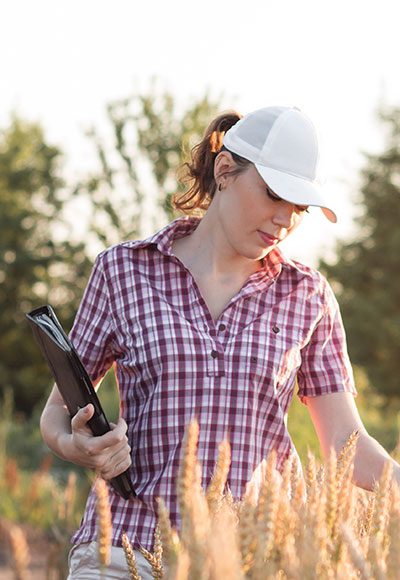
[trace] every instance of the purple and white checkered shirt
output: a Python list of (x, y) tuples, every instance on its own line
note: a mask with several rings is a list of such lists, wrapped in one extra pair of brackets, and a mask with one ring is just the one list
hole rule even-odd
[[(287, 411), (293, 395), (296, 375), (299, 387), (298, 395), (304, 404), (304, 397), (347, 391), (356, 394), (341, 317), (336, 299), (326, 279), (314, 269), (286, 258), (278, 248), (274, 248), (263, 261), (262, 269), (251, 275), (241, 289), (229, 302), (216, 323), (212, 317), (191, 273), (171, 251), (172, 240), (187, 235), (195, 229), (200, 218), (184, 217), (177, 219), (146, 240), (127, 241), (109, 248), (98, 255), (76, 317), (70, 336), (92, 380), (102, 377), (114, 362), (120, 393), (122, 414), (128, 425), (128, 437), (132, 452), (131, 479), (138, 497), (133, 500), (124, 500), (110, 488), (110, 500), (113, 519), (112, 545), (121, 546), (121, 533), (125, 530), (134, 546), (153, 550), (157, 508), (156, 497), (161, 495), (169, 509), (172, 525), (182, 529), (177, 500), (177, 479), (185, 427), (194, 416), (199, 422), (198, 456), (202, 467), (202, 486), (206, 489), (214, 469), (220, 442), (227, 436), (231, 446), (231, 464), (227, 483), (235, 500), (243, 497), (248, 482), (270, 450), (276, 448), (278, 456), (278, 470), (291, 453), (297, 454), (287, 428)], [(74, 544), (96, 539), (95, 496), (92, 488), (80, 528), (71, 539)]]

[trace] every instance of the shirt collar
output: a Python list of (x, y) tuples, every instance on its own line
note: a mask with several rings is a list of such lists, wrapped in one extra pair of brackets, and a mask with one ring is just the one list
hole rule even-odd
[[(137, 249), (148, 247), (152, 245), (156, 246), (159, 251), (165, 255), (172, 256), (172, 244), (174, 240), (188, 235), (194, 231), (201, 220), (201, 217), (191, 216), (184, 216), (177, 218), (152, 235), (145, 239), (126, 242), (124, 245)], [(302, 274), (309, 273), (304, 271), (301, 264), (293, 261), (286, 257), (282, 250), (275, 246), (262, 261), (263, 266), (260, 271), (261, 274), (266, 275), (270, 278), (274, 278), (278, 277), (283, 268), (293, 268)]]

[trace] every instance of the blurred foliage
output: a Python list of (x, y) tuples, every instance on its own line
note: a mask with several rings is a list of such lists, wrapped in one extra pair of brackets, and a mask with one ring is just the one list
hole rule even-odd
[(399, 216), (400, 212), (400, 108), (385, 110), (381, 108), (377, 113), (386, 130), (384, 151), (374, 155), (364, 153), (365, 165), (361, 172), (361, 186), (357, 202), (360, 207), (360, 215), (356, 220), (357, 232), (353, 242), (338, 242), (336, 249), (337, 261), (330, 265), (323, 259), (320, 263), (320, 268), (332, 284), (339, 301), (347, 334), (349, 352), (352, 362), (365, 368), (369, 379), (375, 389), (400, 403), (400, 390), (399, 386), (400, 366), (400, 270), (399, 266), (400, 242)]
[(106, 247), (124, 240), (142, 237), (145, 209), (154, 207), (148, 216), (152, 224), (152, 231), (165, 225), (177, 216), (170, 203), (173, 193), (185, 190), (176, 174), (180, 164), (187, 160), (190, 149), (200, 141), (211, 118), (218, 112), (219, 100), (213, 101), (207, 94), (196, 100), (185, 111), (177, 110), (176, 98), (167, 91), (160, 90), (154, 78), (147, 93), (137, 94), (109, 104), (107, 108), (107, 115), (110, 134), (105, 141), (93, 127), (88, 133), (96, 148), (100, 168), (76, 185), (75, 193), (89, 198), (93, 211), (89, 228), (92, 236)]
[[(37, 403), (43, 404), (52, 383), (52, 377), (27, 325), (25, 313), (42, 304), (51, 303), (66, 332), (70, 329), (92, 266), (88, 257), (90, 242), (96, 240), (102, 249), (114, 243), (139, 235), (143, 228), (144, 210), (150, 201), (146, 191), (151, 188), (160, 211), (159, 221), (163, 226), (173, 217), (169, 199), (180, 186), (175, 175), (176, 168), (184, 159), (184, 149), (192, 147), (201, 137), (207, 122), (218, 106), (205, 96), (178, 115), (174, 97), (167, 92), (158, 93), (154, 81), (147, 94), (139, 94), (109, 105), (107, 111), (112, 135), (110, 147), (105, 147), (94, 128), (90, 133), (96, 145), (100, 168), (97, 174), (89, 176), (73, 187), (66, 185), (61, 177), (61, 150), (46, 143), (42, 129), (38, 124), (26, 122), (14, 115), (0, 138), (0, 306), (2, 313), (0, 324), (1, 377), (0, 396), (8, 388), (13, 388), (16, 410), (28, 418)], [(92, 207), (90, 228), (83, 242), (74, 244), (71, 240), (72, 227), (64, 218), (64, 209), (77, 195), (88, 197)], [(145, 185), (151, 175), (154, 183)], [(154, 211), (153, 222), (158, 218)]]
[(62, 217), (62, 210), (67, 200), (63, 182), (59, 175), (60, 150), (46, 143), (41, 127), (13, 116), (10, 124), (2, 133), (0, 139), (0, 310), (2, 314), (0, 321), (0, 375), (0, 395), (10, 388), (14, 391), (16, 409), (29, 416), (34, 406), (43, 396), (44, 391), (51, 381), (51, 376), (26, 322), (24, 313), (45, 303), (52, 303), (67, 325), (71, 323), (88, 274), (89, 263), (82, 244), (72, 244), (66, 235), (62, 243), (55, 240), (57, 228), (66, 227)]

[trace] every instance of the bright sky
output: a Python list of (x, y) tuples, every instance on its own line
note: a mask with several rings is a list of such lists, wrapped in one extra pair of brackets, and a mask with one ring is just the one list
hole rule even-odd
[(400, 85), (398, 73), (400, 4), (395, 0), (337, 0), (328, 2), (320, 0), (248, 0), (241, 2), (223, 0), (136, 2), (132, 0), (34, 0), (2, 0), (0, 10), (1, 28), (0, 121), (3, 126), (8, 122), (10, 111), (15, 110), (32, 120), (42, 121), (48, 138), (67, 152), (69, 175), (84, 174), (92, 162), (90, 142), (83, 135), (89, 126), (105, 127), (105, 106), (110, 101), (127, 96), (135, 90), (146, 90), (153, 75), (159, 77), (161, 86), (174, 92), (181, 106), (185, 106), (208, 90), (213, 97), (223, 94), (222, 108), (236, 108), (244, 114), (260, 107), (274, 105), (297, 105), (312, 119), (321, 137), (322, 153), (322, 170), (326, 177), (326, 186), (339, 208), (339, 224), (330, 224), (318, 209), (313, 210), (286, 246), (289, 255), (313, 264), (318, 256), (331, 254), (335, 238), (349, 235), (355, 208), (352, 200), (357, 193), (359, 170), (363, 162), (362, 152), (378, 152), (383, 143), (383, 129), (376, 118), (377, 104), (400, 105)]

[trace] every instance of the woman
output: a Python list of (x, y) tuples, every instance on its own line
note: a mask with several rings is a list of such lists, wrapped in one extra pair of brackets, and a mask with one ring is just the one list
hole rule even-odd
[[(296, 107), (267, 107), (242, 117), (233, 111), (220, 115), (210, 124), (201, 143), (194, 148), (192, 162), (186, 166), (193, 186), (182, 196), (175, 197), (175, 207), (184, 212), (206, 210), (204, 217), (180, 217), (146, 240), (127, 241), (107, 249), (98, 256), (70, 335), (95, 385), (115, 361), (121, 401), (121, 418), (111, 433), (94, 439), (85, 425), (94, 412), (91, 405), (81, 410), (70, 423), (55, 385), (40, 420), (43, 436), (48, 445), (62, 458), (96, 470), (107, 480), (131, 466), (132, 482), (138, 497), (127, 502), (110, 489), (113, 524), (113, 559), (107, 578), (128, 575), (121, 547), (121, 532), (126, 531), (135, 549), (141, 545), (152, 551), (156, 521), (156, 497), (161, 495), (169, 508), (172, 524), (179, 527), (176, 485), (184, 428), (196, 415), (200, 429), (198, 450), (204, 488), (208, 485), (217, 458), (219, 441), (228, 436), (232, 457), (227, 484), (236, 500), (244, 495), (248, 481), (254, 480), (269, 450), (276, 448), (278, 470), (289, 455), (296, 452), (287, 429), (287, 413), (297, 375), (300, 399), (308, 407), (325, 456), (332, 444), (337, 451), (355, 428), (361, 431), (355, 461), (354, 482), (359, 486), (370, 490), (390, 455), (366, 432), (354, 403), (355, 388), (338, 304), (327, 281), (317, 270), (285, 258), (278, 245), (300, 225), (309, 206), (319, 206), (332, 223), (337, 217), (316, 180), (318, 145), (315, 128), (307, 117)], [(70, 578), (97, 578), (95, 498), (92, 490), (80, 529), (74, 534)], [(400, 466), (393, 461), (396, 477), (400, 482)]]

